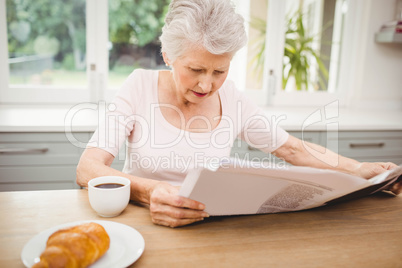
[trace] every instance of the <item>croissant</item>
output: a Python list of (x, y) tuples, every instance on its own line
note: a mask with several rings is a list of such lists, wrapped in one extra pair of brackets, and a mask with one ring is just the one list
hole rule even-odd
[(46, 248), (40, 256), (40, 261), (31, 268), (81, 268), (89, 266), (100, 258), (108, 250), (110, 243), (110, 239), (106, 231), (102, 225), (91, 222), (68, 228), (57, 231), (50, 236), (47, 241)]

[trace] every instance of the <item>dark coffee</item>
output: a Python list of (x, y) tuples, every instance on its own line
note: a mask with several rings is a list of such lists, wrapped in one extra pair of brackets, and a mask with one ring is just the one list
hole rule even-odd
[(95, 186), (96, 188), (100, 188), (109, 189), (122, 187), (124, 186), (123, 184), (115, 183), (102, 183), (104, 184), (100, 184)]

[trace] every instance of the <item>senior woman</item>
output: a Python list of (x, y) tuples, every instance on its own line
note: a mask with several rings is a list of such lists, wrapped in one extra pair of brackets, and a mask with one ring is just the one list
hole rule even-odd
[[(221, 159), (229, 157), (231, 147), (238, 136), (265, 152), (273, 154), (294, 165), (333, 169), (367, 178), (369, 178), (396, 166), (391, 163), (362, 163), (343, 157), (331, 152), (326, 154), (324, 159), (317, 159), (306, 150), (299, 139), (295, 138), (279, 127), (273, 128), (261, 109), (236, 90), (235, 85), (230, 81), (226, 80), (232, 58), (237, 51), (246, 44), (246, 37), (243, 18), (235, 12), (231, 2), (224, 0), (172, 0), (165, 21), (161, 37), (163, 59), (172, 70), (136, 70), (127, 78), (109, 110), (105, 121), (100, 123), (82, 156), (77, 168), (77, 183), (85, 187), (90, 179), (98, 176), (117, 175), (131, 179), (131, 200), (149, 204), (151, 217), (154, 223), (174, 227), (193, 223), (208, 217), (204, 204), (177, 195), (178, 189), (189, 170), (212, 159)], [(110, 167), (120, 148), (126, 142), (127, 153), (123, 172)], [(394, 185), (392, 190), (398, 193), (401, 185)], [(324, 149), (318, 145), (308, 144), (317, 150)], [(331, 165), (336, 159), (338, 166)]]

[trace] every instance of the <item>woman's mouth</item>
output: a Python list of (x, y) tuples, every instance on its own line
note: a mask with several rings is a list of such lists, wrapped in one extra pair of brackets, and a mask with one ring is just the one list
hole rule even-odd
[(203, 97), (207, 95), (209, 93), (197, 93), (199, 92), (191, 91), (193, 92), (195, 96), (203, 98), (201, 97)]

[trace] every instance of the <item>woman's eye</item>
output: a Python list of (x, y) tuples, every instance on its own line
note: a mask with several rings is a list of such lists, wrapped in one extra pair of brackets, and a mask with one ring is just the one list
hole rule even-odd
[(199, 69), (192, 69), (192, 68), (190, 69), (194, 72), (201, 72), (203, 70)]
[(223, 74), (225, 72), (223, 71), (215, 71), (216, 74)]

